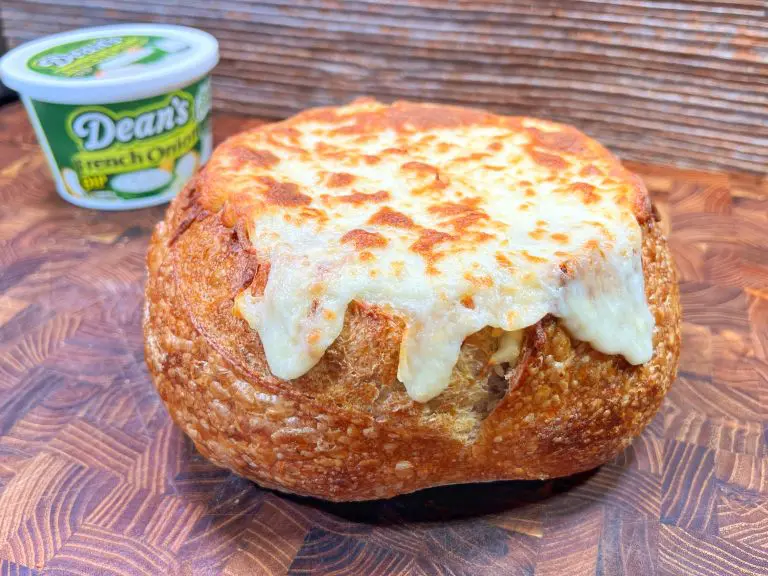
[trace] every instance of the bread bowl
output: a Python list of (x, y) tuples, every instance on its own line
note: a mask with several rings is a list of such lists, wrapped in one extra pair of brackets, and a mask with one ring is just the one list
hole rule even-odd
[(385, 498), (437, 485), (512, 479), (546, 479), (592, 469), (617, 455), (650, 422), (676, 375), (680, 344), (679, 295), (671, 256), (644, 184), (598, 143), (569, 126), (528, 118), (505, 117), (471, 109), (403, 102), (386, 105), (365, 98), (343, 107), (314, 109), (231, 137), (217, 148), (207, 166), (171, 205), (154, 232), (149, 249), (144, 325), (146, 363), (171, 416), (206, 458), (268, 488), (337, 501)]

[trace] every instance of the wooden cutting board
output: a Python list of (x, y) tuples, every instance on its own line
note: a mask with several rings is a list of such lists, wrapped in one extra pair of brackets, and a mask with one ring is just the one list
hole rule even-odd
[[(287, 497), (262, 489), (204, 461), (170, 421), (144, 369), (140, 324), (146, 243), (163, 207), (118, 214), (77, 209), (58, 198), (21, 106), (0, 109), (0, 488), (0, 574), (533, 574), (537, 575), (768, 574), (768, 181), (757, 177), (695, 172), (637, 164), (629, 166), (643, 176), (664, 219), (680, 273), (685, 322), (681, 373), (655, 420), (624, 454), (599, 469), (573, 478), (544, 482), (513, 482), (434, 489), (389, 501), (344, 505)], [(221, 115), (214, 120), (219, 138), (256, 121)]]

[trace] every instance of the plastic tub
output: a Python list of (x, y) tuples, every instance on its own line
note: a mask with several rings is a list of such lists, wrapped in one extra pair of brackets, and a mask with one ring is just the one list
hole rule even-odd
[(207, 160), (212, 152), (210, 72), (218, 61), (218, 43), (210, 34), (190, 28), (165, 25), (130, 24), (83, 29), (39, 39), (16, 48), (0, 60), (0, 76), (7, 86), (19, 92), (52, 171), (58, 192), (64, 199), (79, 206), (105, 210), (124, 210), (160, 204), (169, 201)]

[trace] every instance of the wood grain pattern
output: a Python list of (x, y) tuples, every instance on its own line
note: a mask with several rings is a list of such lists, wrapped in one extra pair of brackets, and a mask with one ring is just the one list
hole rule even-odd
[(706, 1), (582, 0), (443, 2), (436, 0), (312, 0), (294, 3), (290, 0), (189, 0), (185, 2), (101, 0), (4, 0), (0, 9), (8, 43), (12, 46), (39, 36), (88, 25), (147, 20), (192, 25), (212, 32), (220, 41), (222, 59), (215, 76), (216, 102), (222, 110), (266, 117), (283, 117), (309, 106), (335, 104), (358, 95), (373, 95), (385, 101), (402, 98), (473, 104), (507, 113), (547, 117), (575, 124), (629, 159), (763, 173), (768, 162), (768, 19), (764, 0)]
[[(684, 351), (679, 378), (653, 423), (616, 461), (577, 477), (545, 482), (514, 482), (434, 489), (384, 502), (335, 504), (277, 495), (212, 466), (200, 457), (170, 421), (149, 381), (143, 362), (140, 324), (145, 249), (151, 229), (163, 208), (112, 214), (81, 210), (58, 199), (21, 107), (14, 105), (0, 111), (0, 259), (0, 574), (336, 574), (471, 574), (720, 575), (768, 574), (768, 262), (768, 182), (765, 177), (664, 168), (645, 164), (630, 164), (647, 182), (666, 221), (680, 269), (685, 311)], [(244, 119), (221, 115), (214, 121), (218, 140), (243, 126)]]

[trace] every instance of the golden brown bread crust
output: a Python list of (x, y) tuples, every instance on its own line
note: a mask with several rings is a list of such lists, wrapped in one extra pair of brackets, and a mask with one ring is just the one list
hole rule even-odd
[(631, 366), (621, 357), (602, 354), (571, 338), (552, 316), (527, 329), (521, 358), (505, 379), (488, 376), (488, 358), (498, 345), (487, 329), (467, 339), (448, 390), (425, 405), (412, 401), (396, 378), (401, 322), (373, 307), (355, 304), (349, 308), (341, 335), (314, 369), (294, 381), (283, 381), (270, 374), (257, 333), (232, 313), (234, 296), (261, 274), (241, 229), (227, 227), (224, 210), (210, 211), (210, 204), (202, 205), (193, 183), (170, 205), (165, 221), (157, 225), (149, 250), (145, 317), (146, 359), (155, 383), (175, 422), (190, 436), (203, 456), (267, 487), (332, 500), (359, 500), (387, 497), (441, 484), (508, 479), (537, 479), (571, 474), (598, 466), (624, 449), (653, 417), (676, 374), (680, 342), (680, 311), (676, 278), (666, 242), (654, 218), (643, 220), (643, 265), (648, 303), (656, 321), (653, 360), (641, 366)]

